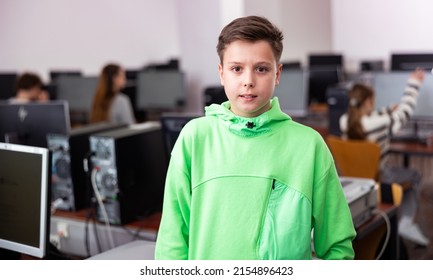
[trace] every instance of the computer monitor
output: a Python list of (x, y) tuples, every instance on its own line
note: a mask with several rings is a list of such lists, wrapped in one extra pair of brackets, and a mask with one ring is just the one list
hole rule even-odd
[(169, 160), (171, 152), (178, 137), (182, 129), (190, 120), (203, 116), (203, 114), (195, 113), (173, 113), (167, 112), (162, 114), (160, 120), (164, 138), (165, 140), (165, 145), (167, 157)]
[(5, 143), (0, 143), (0, 248), (15, 252), (21, 253), (40, 258), (42, 258), (47, 254), (49, 241), (50, 211), (49, 186), (50, 182), (49, 153), (48, 149), (44, 148)]
[(183, 104), (185, 97), (185, 76), (183, 72), (168, 70), (161, 70), (159, 71), (146, 71), (138, 73), (137, 82), (137, 105), (138, 109), (165, 108), (175, 108)]
[(134, 82), (136, 81), (138, 73), (139, 73), (139, 70), (137, 69), (125, 69), (125, 73), (127, 80), (127, 81), (132, 82), (130, 81)]
[(16, 92), (16, 83), (18, 75), (17, 73), (7, 72), (2, 72), (4, 73), (0, 73), (0, 100), (7, 99), (8, 99), (15, 96)]
[(70, 123), (68, 105), (66, 101), (53, 101), (41, 103), (11, 103), (4, 101), (0, 103), (0, 142), (20, 144), (47, 148), (47, 136), (49, 133), (68, 134), (70, 130)]
[(142, 70), (147, 71), (164, 71), (168, 70), (177, 71), (179, 70), (179, 60), (177, 59), (170, 59), (168, 62), (164, 63), (151, 63), (145, 66)]
[(82, 74), (80, 70), (50, 70), (49, 74), (50, 76), (50, 80), (53, 82), (55, 82), (59, 77), (64, 76), (82, 76)]
[(372, 60), (368, 61), (361, 61), (360, 64), (360, 68), (362, 72), (369, 72), (380, 71), (384, 71), (384, 61), (382, 60)]
[(417, 68), (421, 68), (431, 70), (433, 67), (433, 53), (420, 53), (416, 54), (412, 53), (400, 53), (398, 54), (396, 53), (391, 55), (391, 71), (412, 71)]
[(344, 67), (343, 63), (344, 63), (343, 59), (343, 55), (339, 54), (310, 54), (308, 57), (308, 64), (309, 68), (318, 66), (321, 67), (325, 66), (334, 67), (338, 67), (342, 68)]
[(279, 85), (275, 86), (274, 96), (278, 97), (281, 109), (285, 112), (291, 116), (296, 117), (302, 117), (308, 115), (308, 93), (307, 88), (308, 74), (306, 71), (293, 69), (283, 70), (281, 74)]
[(281, 61), (283, 68), (283, 70), (296, 69), (301, 69), (302, 67), (302, 65), (300, 61), (283, 61), (282, 63)]
[(65, 100), (68, 102), (70, 111), (73, 112), (79, 112), (90, 113), (92, 106), (93, 100), (96, 90), (98, 82), (98, 77), (94, 76), (61, 76), (56, 80), (57, 90), (57, 100)]
[(309, 104), (318, 103), (322, 104), (326, 103), (326, 95), (327, 89), (338, 84), (343, 81), (341, 67), (316, 67), (309, 69), (308, 78), (308, 92)]
[[(399, 104), (409, 77), (409, 73), (404, 71), (394, 71), (390, 72), (374, 73), (372, 77), (372, 83), (375, 93), (375, 101), (376, 109), (378, 109), (389, 106), (391, 104)], [(433, 75), (425, 75), (424, 80), (421, 86), (416, 107), (415, 108), (413, 116), (417, 118), (426, 118), (430, 119), (433, 115)]]
[(212, 104), (220, 104), (228, 100), (223, 86), (210, 86), (205, 88), (204, 93), (204, 106), (209, 106)]

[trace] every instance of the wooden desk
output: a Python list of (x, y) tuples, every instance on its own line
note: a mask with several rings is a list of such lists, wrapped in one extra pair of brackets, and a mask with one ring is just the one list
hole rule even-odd
[(433, 141), (433, 137), (429, 139), (428, 143), (432, 143), (432, 144), (428, 145), (420, 143), (397, 142), (391, 142), (390, 145), (389, 149), (389, 153), (399, 154), (403, 155), (404, 165), (405, 167), (409, 167), (410, 163), (410, 157), (413, 156), (424, 156), (429, 157), (433, 156)]
[[(159, 228), (160, 221), (162, 213), (160, 212), (156, 212), (144, 218), (130, 223), (126, 225), (125, 226), (129, 228), (134, 228), (138, 229), (139, 228), (152, 231), (157, 231)], [(86, 220), (87, 210), (88, 209), (85, 209), (75, 212), (58, 210), (54, 213), (54, 217), (61, 217), (74, 219), (84, 221)]]
[[(355, 259), (365, 259), (374, 258), (370, 253), (370, 257), (367, 256), (366, 250), (373, 253), (375, 256), (377, 245), (380, 251), (383, 241), (383, 233), (386, 233), (386, 223), (383, 217), (379, 214), (375, 214), (368, 220), (356, 229), (357, 235), (354, 241)], [(401, 242), (398, 236), (398, 218), (397, 213), (398, 207), (391, 204), (383, 203), (378, 204), (378, 210), (382, 211), (386, 214), (390, 221), (391, 227), (390, 237), (385, 250), (381, 258), (387, 260), (395, 260), (400, 259), (400, 244)]]
[[(87, 210), (82, 210), (77, 212), (57, 211), (51, 219), (51, 235), (55, 234), (58, 226), (63, 223), (68, 225), (69, 236), (61, 239), (60, 251), (67, 254), (84, 258), (88, 257), (87, 250), (85, 244), (85, 227)], [(162, 212), (157, 212), (143, 219), (124, 226), (111, 226), (111, 230), (113, 234), (117, 246), (123, 245), (136, 239), (155, 240), (161, 217)], [(391, 204), (379, 204), (378, 209), (384, 211), (389, 218), (391, 223), (391, 235), (385, 251), (381, 259), (399, 259), (399, 247), (397, 210), (398, 208)], [(369, 241), (369, 237), (373, 235), (376, 230), (384, 226), (385, 222), (382, 216), (377, 214), (357, 228), (357, 235), (353, 243), (363, 246), (369, 246), (363, 242)], [(106, 229), (104, 223), (96, 223), (99, 234), (99, 241), (104, 252), (110, 249), (106, 234)], [(93, 228), (93, 222), (89, 226), (90, 257), (99, 254)]]

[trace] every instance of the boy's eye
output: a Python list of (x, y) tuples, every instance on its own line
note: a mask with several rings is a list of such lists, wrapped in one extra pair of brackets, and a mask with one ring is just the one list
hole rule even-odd
[(260, 66), (258, 67), (257, 67), (256, 71), (260, 73), (263, 73), (268, 71), (268, 69), (269, 68)]
[(239, 66), (233, 66), (231, 69), (232, 71), (237, 72), (241, 71), (241, 67)]

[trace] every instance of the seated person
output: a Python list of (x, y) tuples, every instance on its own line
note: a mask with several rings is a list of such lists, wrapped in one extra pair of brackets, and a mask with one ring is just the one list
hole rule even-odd
[(101, 72), (95, 95), (93, 101), (92, 110), (90, 116), (90, 123), (102, 122), (107, 121), (112, 123), (127, 124), (132, 124), (136, 122), (131, 102), (128, 96), (121, 92), (126, 83), (126, 77), (125, 70), (120, 66), (116, 64), (109, 64), (104, 66)]
[(14, 103), (23, 103), (37, 101), (45, 101), (49, 100), (49, 96), (48, 92), (43, 89), (43, 83), (41, 78), (37, 74), (30, 72), (26, 72), (18, 77), (16, 85), (16, 94), (14, 98), (9, 99), (9, 102)]
[(349, 139), (364, 139), (379, 143), (383, 148), (382, 153), (384, 156), (387, 151), (387, 143), (391, 134), (396, 133), (409, 119), (413, 114), (417, 101), (420, 87), (424, 78), (424, 72), (421, 70), (417, 70), (411, 73), (404, 92), (399, 105), (391, 105), (378, 111), (374, 111), (375, 105), (375, 94), (372, 88), (363, 84), (355, 84), (348, 94), (349, 104), (347, 113), (343, 114), (340, 119), (340, 127), (344, 134)]
[(411, 73), (399, 105), (391, 105), (378, 111), (374, 111), (375, 105), (374, 92), (372, 88), (362, 84), (355, 84), (348, 94), (349, 101), (347, 113), (343, 114), (340, 119), (340, 127), (343, 134), (342, 138), (366, 140), (378, 143), (381, 148), (380, 174), (379, 181), (382, 183), (399, 183), (405, 190), (403, 201), (400, 209), (401, 215), (413, 220), (417, 203), (416, 198), (417, 189), (421, 181), (421, 174), (415, 170), (401, 167), (391, 167), (387, 166), (390, 137), (406, 124), (408, 120), (413, 114), (416, 105), (420, 87), (424, 79), (424, 70), (417, 69)]
[[(374, 93), (373, 89), (363, 84), (355, 84), (348, 94), (349, 100), (349, 104), (347, 113), (343, 114), (340, 119), (340, 127), (343, 134), (343, 138), (363, 140), (367, 140), (378, 143), (381, 148), (381, 181), (390, 183), (395, 182), (404, 184), (407, 183), (400, 180), (394, 181), (395, 176), (400, 175), (404, 177), (408, 175), (413, 176), (404, 170), (400, 170), (398, 174), (386, 167), (390, 139), (391, 135), (401, 129), (408, 120), (413, 114), (416, 105), (420, 87), (424, 78), (424, 71), (419, 69), (412, 72), (410, 76), (399, 105), (391, 105), (378, 111), (374, 110), (375, 106)], [(388, 178), (393, 180), (388, 182)]]

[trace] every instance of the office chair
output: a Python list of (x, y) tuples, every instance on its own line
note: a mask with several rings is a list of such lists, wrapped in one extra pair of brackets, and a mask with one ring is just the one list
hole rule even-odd
[(331, 152), (334, 158), (335, 163), (340, 176), (367, 178), (378, 181), (381, 150), (379, 144), (372, 142), (361, 140), (346, 140), (333, 135), (327, 135), (326, 141)]

